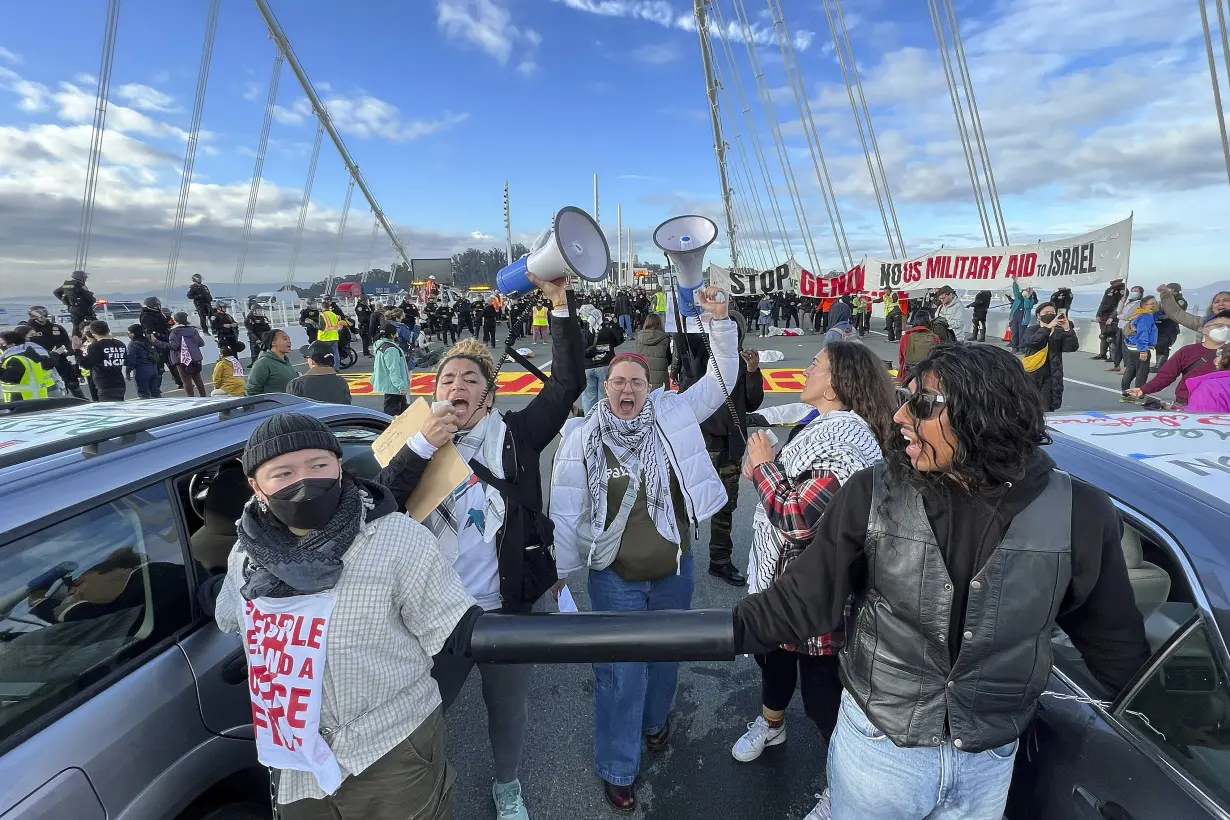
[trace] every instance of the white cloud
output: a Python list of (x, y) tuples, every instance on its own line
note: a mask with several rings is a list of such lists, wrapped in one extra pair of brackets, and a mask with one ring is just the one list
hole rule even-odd
[[(366, 94), (353, 97), (338, 95), (326, 97), (322, 101), (335, 126), (344, 134), (362, 139), (385, 139), (395, 142), (407, 142), (457, 126), (469, 119), (469, 114), (447, 112), (435, 119), (405, 119), (397, 107), (379, 98)], [(315, 115), (306, 97), (300, 97), (288, 107), (275, 106), (274, 117), (279, 123), (290, 125), (315, 124)]]
[(97, 86), (98, 82), (98, 78), (88, 73), (78, 73), (74, 78), (77, 83), (88, 86)]
[(159, 84), (167, 84), (170, 80), (170, 73), (165, 70), (159, 70), (153, 75), (152, 82)]
[[(522, 29), (513, 24), (511, 13), (501, 0), (436, 0), (437, 25), (448, 38), (477, 47), (493, 58), (501, 65), (507, 65), (515, 48), (524, 43), (529, 54), (518, 61), (518, 70), (525, 74), (532, 73), (535, 66), (532, 55), (542, 41), (541, 35), (531, 29)], [(527, 64), (531, 66), (528, 71), (524, 68)]]
[(662, 43), (660, 44), (648, 44), (632, 49), (629, 56), (635, 61), (651, 65), (662, 65), (673, 62), (681, 56), (680, 51), (671, 43)]
[(531, 76), (537, 72), (540, 66), (535, 61), (526, 59), (520, 62), (517, 67), (517, 72), (524, 76)]
[(469, 237), (476, 241), (490, 241), (496, 238), (493, 236), (477, 230), (470, 232)]
[(119, 86), (112, 95), (126, 101), (134, 108), (143, 111), (168, 112), (177, 110), (172, 97), (150, 86), (136, 83), (130, 83)]
[(17, 105), (20, 110), (30, 113), (38, 112), (47, 109), (49, 97), (49, 91), (43, 84), (27, 80), (11, 70), (0, 66), (0, 90), (6, 90), (16, 94), (19, 98)]
[(20, 65), (24, 63), (24, 58), (19, 54), (10, 50), (10, 49), (0, 46), (0, 61), (6, 61), (16, 65)]
[(243, 86), (242, 96), (245, 100), (252, 101), (256, 101), (266, 94), (267, 90), (263, 90), (259, 83), (252, 81), (246, 81)]
[[(623, 18), (649, 22), (662, 27), (692, 32), (696, 32), (696, 22), (691, 10), (676, 9), (673, 3), (662, 0), (552, 0), (571, 9), (598, 16)], [(749, 19), (750, 38), (735, 19), (730, 19), (724, 28), (710, 20), (711, 35), (742, 43), (749, 38), (755, 45), (777, 45), (777, 39), (771, 23), (765, 24)], [(800, 28), (792, 33), (793, 46), (800, 51), (808, 50), (814, 40), (814, 32)]]

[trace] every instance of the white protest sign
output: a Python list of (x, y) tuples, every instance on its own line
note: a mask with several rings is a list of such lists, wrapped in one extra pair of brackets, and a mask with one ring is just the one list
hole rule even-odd
[(344, 778), (331, 749), (319, 733), (328, 626), (334, 603), (333, 593), (282, 598), (264, 598), (242, 602), (241, 611), (249, 672), (249, 685), (258, 759), (268, 767), (312, 772), (324, 793), (333, 794)]

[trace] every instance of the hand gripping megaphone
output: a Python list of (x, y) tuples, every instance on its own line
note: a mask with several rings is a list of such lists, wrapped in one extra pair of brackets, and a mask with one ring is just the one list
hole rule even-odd
[(716, 240), (718, 233), (717, 225), (712, 219), (698, 215), (685, 215), (669, 219), (658, 226), (653, 233), (654, 244), (664, 252), (675, 268), (679, 303), (686, 316), (695, 313), (695, 294), (703, 285), (703, 259), (707, 248)]
[(576, 207), (568, 206), (558, 212), (551, 227), (538, 238), (527, 255), (501, 269), (497, 275), (497, 287), (503, 295), (525, 294), (536, 288), (526, 274), (531, 273), (540, 279), (555, 280), (575, 274), (589, 281), (600, 281), (607, 275), (610, 264), (609, 246), (598, 224), (584, 211)]

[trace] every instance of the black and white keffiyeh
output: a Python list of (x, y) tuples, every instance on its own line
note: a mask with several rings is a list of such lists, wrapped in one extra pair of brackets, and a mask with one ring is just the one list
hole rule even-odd
[(612, 412), (607, 399), (603, 398), (597, 406), (597, 424), (593, 426), (586, 441), (585, 456), (587, 479), (592, 505), (594, 535), (603, 532), (606, 526), (608, 487), (608, 473), (604, 448), (609, 448), (618, 462), (630, 476), (627, 492), (634, 495), (644, 486), (648, 511), (659, 533), (672, 543), (680, 544), (680, 536), (670, 491), (670, 469), (656, 423), (653, 402), (648, 400), (634, 419), (622, 420)]

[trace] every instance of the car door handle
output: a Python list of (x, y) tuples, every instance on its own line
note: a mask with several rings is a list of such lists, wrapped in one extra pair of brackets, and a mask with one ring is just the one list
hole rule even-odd
[(1104, 802), (1083, 786), (1076, 786), (1073, 791), (1074, 798), (1089, 809), (1105, 820), (1133, 820), (1132, 815), (1116, 802)]
[(224, 662), (220, 673), (223, 681), (228, 684), (237, 685), (248, 680), (248, 670), (245, 651), (241, 648), (229, 655)]

